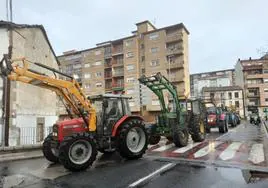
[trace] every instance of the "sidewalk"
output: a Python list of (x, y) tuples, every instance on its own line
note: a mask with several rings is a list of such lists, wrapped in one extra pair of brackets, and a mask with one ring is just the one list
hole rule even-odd
[(6, 152), (0, 152), (0, 163), (10, 161), (20, 160), (29, 159), (42, 158), (43, 156), (42, 150), (40, 149), (36, 150), (32, 150), (17, 152), (8, 153)]

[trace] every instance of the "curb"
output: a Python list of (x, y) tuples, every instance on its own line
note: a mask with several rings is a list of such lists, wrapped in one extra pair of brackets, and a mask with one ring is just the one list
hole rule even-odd
[(42, 148), (42, 144), (35, 144), (31, 145), (26, 145), (16, 146), (0, 147), (0, 153), (3, 152), (10, 152), (8, 151), (15, 152), (25, 150), (29, 150), (40, 149)]
[(18, 156), (4, 159), (0, 159), (0, 163), (3, 162), (16, 161), (21, 160), (32, 159), (43, 158), (43, 154), (39, 154), (41, 155), (27, 156)]

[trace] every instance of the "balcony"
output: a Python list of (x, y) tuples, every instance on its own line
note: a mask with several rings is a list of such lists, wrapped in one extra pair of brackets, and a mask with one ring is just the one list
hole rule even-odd
[(123, 65), (123, 61), (118, 61), (114, 60), (112, 63), (114, 67), (124, 66)]
[(175, 34), (166, 35), (166, 42), (169, 43), (169, 42), (182, 41), (183, 39), (183, 38), (182, 34), (177, 33)]
[(112, 56), (123, 55), (123, 46), (119, 47), (114, 47), (112, 51)]
[(119, 77), (124, 76), (124, 71), (114, 71), (112, 76), (115, 77)]
[(104, 77), (106, 79), (111, 79), (112, 77), (112, 72), (105, 72)]
[(105, 62), (104, 65), (105, 69), (110, 68), (112, 67), (112, 63), (110, 62)]
[(260, 96), (261, 95), (257, 92), (255, 93), (251, 92), (248, 92), (247, 95), (248, 98), (259, 98)]
[(112, 84), (110, 82), (109, 84), (105, 83), (105, 91), (111, 91), (112, 89)]
[(166, 50), (166, 54), (167, 56), (176, 55), (182, 55), (183, 53), (183, 49), (185, 49), (181, 46), (182, 47), (178, 47), (174, 49), (170, 48), (167, 48)]
[(179, 62), (171, 62), (169, 66), (169, 62), (167, 62), (166, 67), (168, 71), (169, 67), (171, 69), (179, 69), (183, 68), (183, 61)]
[(173, 75), (175, 74), (171, 72), (170, 76), (168, 76), (169, 81), (172, 82), (183, 82), (184, 81), (183, 76), (183, 74), (177, 74), (180, 72), (176, 72), (176, 75)]
[(109, 59), (112, 58), (112, 53), (111, 52), (109, 53), (105, 53), (104, 56), (105, 59)]
[(124, 90), (124, 84), (122, 83), (116, 83), (112, 85), (112, 90), (115, 91), (119, 91)]

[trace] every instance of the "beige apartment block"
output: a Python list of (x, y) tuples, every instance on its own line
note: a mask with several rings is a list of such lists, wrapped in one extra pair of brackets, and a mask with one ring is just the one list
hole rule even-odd
[(133, 113), (142, 114), (147, 121), (153, 121), (155, 116), (160, 110), (159, 102), (156, 96), (146, 88), (138, 83), (138, 78), (143, 74), (147, 76), (160, 72), (164, 75), (176, 86), (180, 97), (190, 96), (190, 90), (188, 52), (188, 38), (189, 32), (182, 23), (157, 29), (153, 24), (148, 21), (144, 21), (136, 24), (137, 28), (130, 36), (97, 44), (96, 47), (80, 51), (69, 51), (58, 57), (61, 64), (61, 70), (65, 73), (72, 75), (79, 81), (86, 95), (92, 95), (108, 93), (124, 94), (130, 97), (130, 106)]
[(260, 115), (263, 117), (266, 115), (264, 112), (267, 108), (268, 111), (268, 57), (266, 56), (261, 57), (263, 58), (258, 59), (254, 59), (250, 58), (246, 60), (238, 60), (236, 66), (235, 70), (236, 76), (236, 83), (241, 86), (244, 90), (245, 95), (246, 115), (247, 116), (255, 110), (258, 110)]

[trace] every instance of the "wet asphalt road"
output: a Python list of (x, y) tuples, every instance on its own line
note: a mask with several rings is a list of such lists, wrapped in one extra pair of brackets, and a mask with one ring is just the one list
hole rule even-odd
[[(0, 164), (0, 176), (1, 178), (0, 187), (20, 187), (35, 188), (52, 187), (63, 188), (95, 187), (99, 188), (114, 187), (126, 187), (155, 172), (164, 166), (172, 163), (174, 167), (162, 173), (157, 174), (151, 177), (148, 182), (140, 187), (164, 188), (164, 187), (215, 188), (220, 187), (253, 188), (268, 188), (268, 175), (263, 173), (251, 172), (250, 169), (244, 170), (236, 168), (225, 168), (202, 164), (198, 165), (188, 164), (183, 164), (178, 160), (177, 162), (165, 160), (166, 161), (154, 160), (148, 156), (139, 160), (127, 161), (123, 159), (116, 153), (111, 155), (100, 155), (93, 167), (84, 172), (72, 173), (66, 170), (60, 164), (51, 164), (44, 159), (40, 159), (17, 161)], [(241, 140), (243, 135), (247, 137), (249, 141), (254, 139), (263, 137), (263, 132), (258, 132), (258, 130), (247, 125), (240, 125), (236, 131), (228, 133), (222, 136), (216, 130), (209, 134), (207, 139), (212, 140), (219, 138), (227, 140)]]

